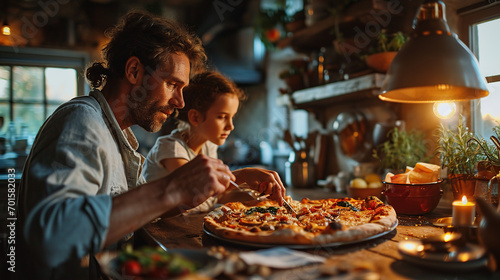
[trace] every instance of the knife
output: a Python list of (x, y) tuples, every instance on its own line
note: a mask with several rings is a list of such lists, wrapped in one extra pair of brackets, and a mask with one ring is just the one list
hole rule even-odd
[(287, 210), (296, 215), (297, 215), (296, 211), (292, 208), (290, 204), (283, 198), (283, 204)]

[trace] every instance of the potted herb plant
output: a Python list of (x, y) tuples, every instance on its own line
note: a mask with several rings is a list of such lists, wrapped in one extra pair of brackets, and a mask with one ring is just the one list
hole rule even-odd
[(375, 46), (371, 48), (370, 54), (366, 58), (366, 64), (371, 68), (379, 72), (387, 72), (390, 65), (397, 53), (406, 42), (407, 38), (402, 32), (398, 32), (391, 34), (387, 34), (385, 30), (383, 30), (378, 34)]
[[(492, 187), (497, 186), (497, 194), (498, 192), (498, 182), (500, 178), (500, 126), (497, 126), (492, 129), (495, 135), (490, 137), (492, 144), (489, 144), (486, 140), (473, 138), (468, 142), (475, 142), (479, 145), (487, 159), (479, 161), (477, 165), (476, 183), (475, 192), (474, 191), (475, 196), (481, 196), (485, 198), (489, 201), (498, 201), (498, 196), (495, 200), (492, 196)], [(496, 179), (497, 183), (493, 183)]]
[(425, 136), (421, 131), (415, 130), (410, 131), (400, 130), (396, 127), (395, 127), (388, 132), (388, 139), (373, 150), (373, 157), (380, 160), (380, 170), (389, 171), (395, 174), (404, 172), (407, 166), (414, 166), (418, 162), (428, 162), (433, 155), (427, 155), (428, 148)]
[[(469, 200), (473, 200), (476, 182), (475, 178), (476, 168), (479, 162), (487, 159), (479, 143), (484, 143), (484, 140), (474, 135), (463, 122), (461, 117), (458, 124), (453, 130), (442, 124), (438, 132), (437, 152), (440, 156), (442, 167), (447, 169), (447, 175), (453, 192), (454, 200), (461, 200), (464, 194)], [(476, 138), (477, 141), (471, 140)]]
[(286, 36), (284, 25), (290, 21), (291, 17), (287, 15), (286, 11), (286, 7), (284, 5), (276, 9), (268, 9), (260, 10), (258, 16), (254, 20), (254, 28), (256, 33), (260, 38), (262, 42), (268, 50), (274, 50), (276, 45), (278, 41)]
[(481, 139), (473, 138), (468, 141), (470, 142), (475, 141), (480, 147), (486, 159), (479, 162), (477, 166), (478, 177), (482, 177), (486, 179), (490, 179), (494, 176), (500, 173), (500, 168), (500, 127), (494, 128), (496, 136), (491, 136), (490, 138), (493, 143), (493, 145), (488, 144), (485, 140)]

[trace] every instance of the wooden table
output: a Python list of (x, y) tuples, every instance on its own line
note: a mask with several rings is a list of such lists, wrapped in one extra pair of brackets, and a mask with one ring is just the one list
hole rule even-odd
[[(473, 271), (441, 271), (415, 265), (403, 260), (397, 248), (399, 242), (403, 240), (419, 239), (443, 233), (443, 228), (434, 226), (432, 222), (438, 217), (451, 216), (451, 209), (439, 208), (424, 216), (414, 216), (398, 215), (399, 224), (395, 230), (381, 237), (360, 243), (335, 247), (319, 247), (303, 251), (327, 257), (329, 262), (346, 262), (350, 263), (357, 262), (372, 263), (381, 279), (492, 279), (500, 279), (500, 272), (492, 273), (486, 268), (479, 268)], [(207, 213), (184, 215), (161, 220), (147, 225), (142, 229), (142, 235), (147, 237), (151, 245), (160, 245), (166, 248), (180, 248), (205, 249), (215, 246), (224, 246), (227, 250), (236, 251), (247, 251), (256, 250), (256, 248), (247, 247), (221, 241), (205, 233), (202, 228), (203, 218)], [(320, 265), (312, 265), (288, 270), (274, 270), (268, 279), (316, 279), (315, 275)], [(301, 199), (305, 197), (312, 199), (318, 199), (340, 196), (337, 194), (317, 189), (294, 189), (287, 192), (295, 199)]]

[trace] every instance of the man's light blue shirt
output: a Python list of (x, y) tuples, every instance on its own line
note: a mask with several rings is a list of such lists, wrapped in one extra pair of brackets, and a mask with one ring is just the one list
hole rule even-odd
[(71, 279), (79, 279), (74, 273), (81, 269), (80, 259), (90, 253), (95, 253), (101, 250), (108, 230), (113, 196), (119, 195), (144, 182), (140, 175), (144, 158), (136, 151), (138, 143), (130, 128), (122, 130), (119, 126), (109, 105), (100, 91), (93, 91), (87, 96), (78, 97), (60, 106), (44, 124), (38, 133), (25, 165), (19, 193), (19, 221), (22, 225), (23, 233), (18, 238), (26, 250), (18, 257), (28, 260), (29, 267), (38, 279)]

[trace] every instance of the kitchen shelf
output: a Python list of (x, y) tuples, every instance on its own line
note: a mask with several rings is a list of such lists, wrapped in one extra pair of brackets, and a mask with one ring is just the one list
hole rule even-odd
[[(350, 5), (339, 17), (339, 29), (344, 38), (353, 38), (358, 32), (365, 32), (366, 26), (374, 23), (378, 23), (389, 32), (402, 31), (406, 33), (411, 32), (413, 18), (419, 5), (414, 3), (410, 0), (402, 0), (397, 6), (393, 1), (385, 0), (361, 0)], [(302, 53), (308, 53), (319, 50), (322, 47), (331, 46), (336, 37), (334, 33), (335, 25), (335, 16), (330, 16), (312, 25), (297, 31), (290, 37), (288, 37), (277, 44), (279, 48), (290, 46), (297, 52)], [(400, 7), (402, 7), (402, 11), (392, 14), (388, 23), (379, 23), (380, 18), (376, 18), (379, 12), (384, 13)]]
[(294, 104), (298, 108), (304, 108), (330, 105), (328, 104), (359, 100), (363, 98), (371, 98), (376, 97), (380, 94), (380, 89), (385, 78), (385, 74), (378, 73), (374, 73), (344, 81), (337, 82), (305, 89), (296, 91), (292, 94), (291, 98)]

